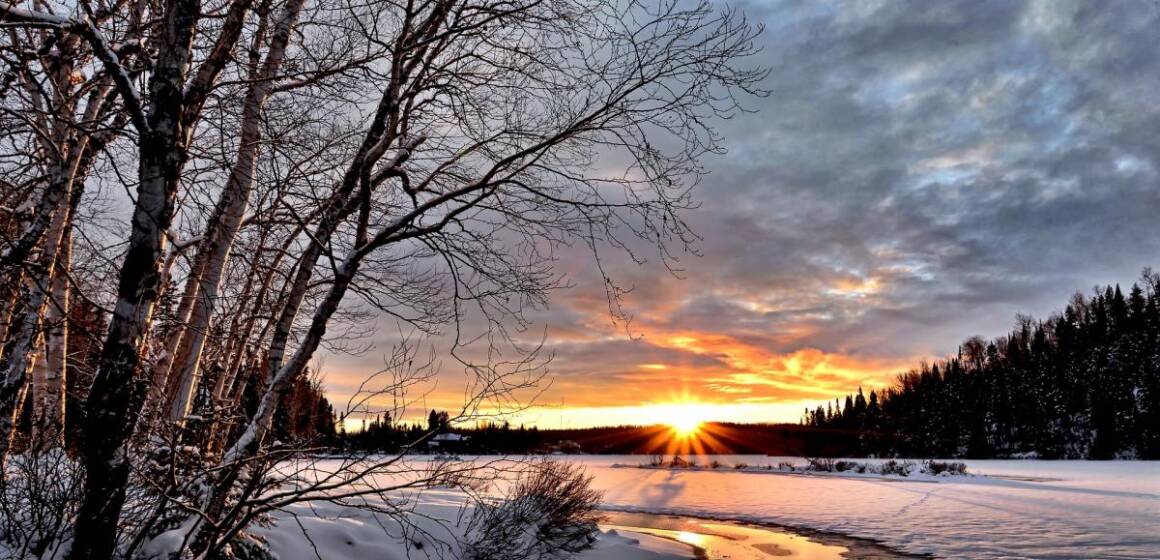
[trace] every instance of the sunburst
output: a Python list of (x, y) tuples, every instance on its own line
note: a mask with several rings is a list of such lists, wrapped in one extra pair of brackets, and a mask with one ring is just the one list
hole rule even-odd
[(682, 439), (687, 439), (697, 435), (708, 418), (705, 408), (694, 402), (678, 402), (651, 406), (650, 411), (656, 421), (669, 427), (674, 437)]

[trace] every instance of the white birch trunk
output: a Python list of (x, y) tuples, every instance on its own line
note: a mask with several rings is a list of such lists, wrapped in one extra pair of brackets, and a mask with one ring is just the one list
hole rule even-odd
[[(25, 315), (12, 335), (13, 341), (11, 353), (0, 384), (0, 465), (5, 459), (13, 438), (16, 418), (20, 411), (23, 398), (27, 390), (26, 384), (37, 362), (37, 342), (40, 338), (46, 307), (53, 288), (53, 279), (59, 250), (65, 230), (71, 216), (71, 208), (66, 204), (62, 204), (53, 215), (39, 258), (40, 268), (37, 275), (28, 278), (29, 295), (25, 305)], [(67, 181), (63, 171), (56, 179)]]
[(65, 393), (67, 369), (68, 335), (68, 314), (70, 295), (68, 273), (71, 269), (71, 233), (66, 230), (63, 236), (52, 281), (51, 299), (45, 312), (45, 327), (42, 337), (44, 344), (44, 354), (38, 369), (43, 372), (35, 385), (36, 390), (34, 402), (38, 416), (32, 427), (40, 433), (36, 441), (43, 445), (53, 446), (63, 444), (63, 430), (66, 399)]
[[(190, 278), (186, 281), (183, 293), (179, 302), (173, 331), (166, 335), (160, 354), (153, 365), (151, 374), (153, 395), (151, 400), (162, 402), (169, 402), (171, 396), (176, 390), (171, 388), (172, 383), (171, 374), (175, 355), (179, 348), (191, 315), (199, 284), (195, 279), (202, 267), (200, 261), (195, 261), (190, 273)], [(169, 271), (172, 264), (166, 267), (165, 272)]]
[(279, 13), (274, 25), (274, 32), (266, 59), (257, 77), (258, 81), (251, 87), (244, 104), (240, 138), (235, 162), (216, 210), (221, 217), (207, 233), (199, 250), (199, 260), (204, 258), (205, 267), (198, 281), (196, 300), (175, 361), (179, 383), (169, 410), (169, 420), (181, 423), (191, 408), (200, 380), (200, 361), (225, 265), (248, 203), (248, 198), (254, 182), (254, 175), (262, 133), (261, 126), (261, 112), (273, 89), (272, 78), (279, 74), (291, 33), (305, 0), (291, 0)]

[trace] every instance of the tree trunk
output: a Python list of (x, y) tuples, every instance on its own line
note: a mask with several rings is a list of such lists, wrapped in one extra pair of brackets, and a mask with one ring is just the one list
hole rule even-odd
[[(22, 306), (19, 286), (23, 283), (24, 277), (23, 268), (18, 273), (12, 276), (10, 280), (0, 285), (0, 294), (3, 298), (0, 302), (0, 341), (9, 341), (8, 334), (13, 326), (13, 322), (18, 318), (18, 309)], [(3, 363), (5, 356), (5, 344), (0, 344), (0, 363)]]
[[(279, 403), (288, 389), (292, 380), (303, 371), (319, 346), (325, 334), (328, 323), (336, 311), (358, 270), (361, 259), (356, 248), (337, 269), (334, 280), (324, 299), (315, 310), (307, 333), (289, 361), (270, 375), (269, 381), (256, 410), (239, 439), (223, 454), (221, 465), (230, 467), (221, 469), (222, 476), (206, 492), (200, 508), (212, 519), (219, 513), (229, 492), (241, 471), (236, 465), (254, 456), (270, 429)], [(195, 546), (208, 546), (217, 529), (197, 515), (193, 532)]]
[(63, 181), (55, 180), (50, 182), (43, 192), (38, 204), (36, 214), (17, 240), (11, 243), (0, 255), (0, 271), (17, 268), (26, 260), (51, 227), (52, 218), (56, 209), (64, 204), (69, 195), (69, 184)]
[[(196, 279), (202, 268), (202, 261), (195, 261), (190, 271), (190, 277), (186, 281), (183, 293), (178, 305), (173, 330), (165, 336), (164, 347), (152, 368), (150, 399), (158, 401), (162, 406), (176, 390), (169, 388), (174, 384), (171, 375), (176, 353), (187, 330), (186, 326), (192, 313), (199, 285)], [(151, 407), (154, 413), (146, 415), (150, 421), (155, 417), (156, 411)]]
[(171, 221), (183, 150), (175, 143), (172, 135), (156, 133), (141, 138), (140, 183), (129, 248), (121, 270), (117, 301), (87, 402), (87, 415), (83, 432), (84, 462), (86, 473), (84, 496), (75, 527), (75, 538), (70, 558), (74, 560), (93, 560), (113, 557), (119, 515), (124, 501), (129, 465), (125, 447), (135, 421), (132, 413), (139, 408), (143, 395), (138, 373), (141, 351), (146, 344), (161, 273), (159, 266), (164, 252), (164, 233)]
[(68, 347), (68, 315), (70, 291), (68, 273), (71, 269), (71, 233), (67, 228), (63, 236), (57, 256), (57, 261), (52, 280), (51, 296), (44, 312), (42, 342), (44, 346), (43, 359), (38, 360), (35, 369), (33, 388), (34, 418), (33, 427), (34, 433), (33, 442), (44, 447), (55, 447), (63, 444), (63, 422), (65, 405), (66, 367)]
[[(26, 392), (26, 385), (37, 359), (37, 342), (40, 337), (46, 305), (52, 292), (55, 266), (65, 230), (71, 216), (70, 204), (61, 204), (53, 214), (38, 261), (38, 268), (28, 280), (28, 295), (24, 309), (24, 315), (12, 337), (11, 353), (5, 368), (3, 379), (0, 383), (0, 466), (6, 460), (22, 398)], [(66, 193), (72, 186), (66, 171), (60, 170), (54, 179), (66, 183)]]
[(160, 283), (166, 232), (172, 221), (181, 171), (187, 158), (186, 147), (188, 135), (182, 117), (185, 108), (185, 86), (191, 58), (191, 46), (201, 7), (199, 0), (174, 0), (166, 5), (157, 61), (149, 83), (150, 93), (149, 128), (141, 133), (138, 140), (139, 157), (137, 198), (132, 219), (129, 246), (119, 276), (117, 299), (94, 379), (86, 402), (87, 416), (83, 432), (83, 462), (86, 473), (82, 502), (74, 525), (74, 541), (68, 557), (72, 560), (104, 560), (114, 557), (120, 515), (125, 498), (130, 466), (126, 444), (131, 436), (146, 384), (139, 378), (140, 358), (145, 346)]
[(178, 388), (171, 402), (169, 420), (180, 423), (188, 413), (199, 385), (200, 373), (199, 363), (212, 316), (216, 305), (216, 298), (227, 260), (248, 203), (262, 136), (261, 113), (272, 90), (272, 79), (279, 73), (291, 31), (306, 0), (290, 0), (278, 14), (266, 59), (244, 103), (239, 144), (233, 167), (215, 211), (215, 217), (220, 216), (220, 220), (213, 220), (199, 248), (199, 260), (204, 259), (205, 265), (197, 281), (196, 302), (174, 363), (178, 368)]

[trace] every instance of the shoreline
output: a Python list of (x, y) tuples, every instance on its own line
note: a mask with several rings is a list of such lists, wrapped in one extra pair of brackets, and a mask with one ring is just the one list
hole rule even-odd
[[(617, 506), (601, 506), (600, 511), (618, 514), (626, 514), (665, 519), (682, 519), (704, 521), (733, 525), (740, 527), (774, 531), (785, 534), (805, 538), (826, 546), (839, 546), (847, 549), (842, 558), (854, 560), (927, 559), (934, 558), (934, 555), (909, 553), (890, 546), (881, 541), (870, 538), (853, 536), (841, 533), (798, 526), (733, 517), (679, 512)], [(695, 545), (678, 541), (691, 546), (695, 551), (699, 548)], [(602, 522), (603, 525), (621, 529), (615, 524), (608, 525)]]
[(981, 478), (1002, 478), (970, 473), (951, 475), (934, 475), (923, 472), (914, 472), (908, 475), (871, 473), (867, 472), (862, 473), (854, 471), (789, 470), (785, 469), (757, 467), (737, 468), (726, 466), (716, 468), (698, 465), (686, 466), (657, 466), (645, 464), (634, 464), (614, 463), (608, 468), (617, 469), (633, 469), (676, 472), (739, 473), (743, 474), (795, 476), (814, 478), (832, 478), (836, 479), (895, 482), (939, 483), (944, 480), (965, 480)]

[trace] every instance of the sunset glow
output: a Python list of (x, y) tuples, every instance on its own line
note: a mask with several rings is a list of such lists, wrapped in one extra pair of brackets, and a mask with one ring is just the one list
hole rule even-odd
[(675, 437), (684, 439), (694, 436), (698, 433), (705, 422), (711, 419), (706, 410), (694, 403), (676, 403), (678, 404), (657, 405), (647, 412), (652, 412), (660, 423), (669, 426), (672, 430)]
[[(890, 387), (900, 372), (956, 353), (965, 336), (1005, 334), (1017, 312), (1046, 317), (1078, 289), (1100, 281), (1129, 283), (1157, 252), (1151, 236), (1130, 255), (1110, 251), (1105, 240), (1147, 229), (1155, 206), (1158, 166), (1144, 132), (1128, 134), (1156, 107), (1137, 96), (1081, 95), (1075, 88), (1088, 79), (1034, 78), (1061, 52), (1023, 63), (1007, 55), (1061, 30), (1066, 18), (1045, 17), (1048, 4), (993, 20), (1020, 23), (1002, 49), (982, 37), (997, 31), (986, 25), (976, 45), (943, 42), (875, 54), (872, 80), (865, 80), (866, 63), (850, 53), (869, 53), (879, 46), (855, 44), (878, 33), (836, 32), (848, 52), (810, 32), (795, 33), (793, 24), (856, 26), (860, 17), (908, 18), (912, 10), (885, 7), (847, 14), (824, 2), (787, 14), (771, 7), (766, 14), (780, 31), (767, 35), (771, 52), (809, 52), (809, 57), (772, 56), (769, 87), (779, 94), (756, 102), (762, 117), (720, 123), (730, 151), (706, 161), (706, 185), (697, 192), (691, 230), (699, 240), (672, 273), (660, 259), (627, 259), (611, 250), (597, 268), (586, 244), (553, 248), (553, 266), (569, 288), (551, 292), (551, 305), (526, 311), (527, 329), (514, 334), (521, 348), (542, 348), (553, 355), (542, 386), (524, 395), (511, 422), (549, 428), (670, 424), (673, 392), (686, 392), (703, 422), (798, 422), (803, 412), (852, 392)], [(346, 403), (397, 340), (394, 317), (376, 323), (375, 339), (351, 354), (338, 352), (325, 356), (325, 389), (335, 402)], [(445, 361), (437, 383), (413, 389), (421, 399), (405, 417), (420, 420), (433, 408), (456, 410), (469, 392), (455, 363)], [(1089, 53), (1136, 53), (1107, 34), (1076, 33), (1078, 45), (1097, 36), (1118, 46)], [(608, 298), (611, 285), (625, 290), (620, 304), (629, 324), (612, 317)], [(1029, 124), (1024, 104), (1038, 99), (1045, 110), (1042, 121)], [(449, 335), (430, 340), (439, 356), (449, 355)], [(1084, 58), (1068, 68), (1102, 70), (1107, 66)], [(479, 336), (480, 317), (472, 317), (463, 339)], [(486, 348), (456, 352), (485, 363)], [(1012, 206), (1028, 213), (1025, 220), (1006, 219)], [(1053, 261), (1065, 239), (1067, 264)], [(1069, 225), (1083, 220), (1083, 236)], [(1144, 73), (1132, 72), (1124, 80), (1141, 80)], [(1051, 50), (1075, 41), (1051, 42)]]

